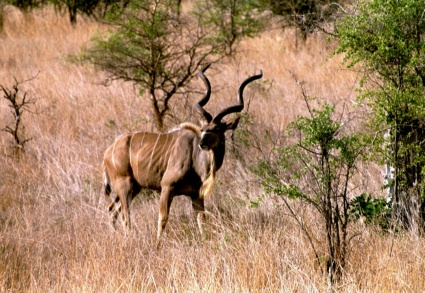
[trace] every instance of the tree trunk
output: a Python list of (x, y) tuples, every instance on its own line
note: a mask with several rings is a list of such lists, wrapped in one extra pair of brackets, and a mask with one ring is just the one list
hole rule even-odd
[(163, 115), (161, 109), (160, 111), (158, 100), (155, 94), (155, 92), (154, 88), (151, 88), (150, 91), (150, 95), (152, 104), (153, 112), (153, 120), (157, 131), (162, 132), (163, 130), (164, 125), (163, 124)]
[(73, 6), (70, 6), (69, 4), (68, 8), (70, 20), (70, 23), (74, 26), (76, 25), (77, 21), (77, 8), (75, 4), (75, 2)]

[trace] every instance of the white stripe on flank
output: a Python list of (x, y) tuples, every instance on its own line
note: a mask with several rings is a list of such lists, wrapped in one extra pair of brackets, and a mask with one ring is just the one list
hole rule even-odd
[(168, 154), (170, 152), (170, 148), (171, 150), (173, 145), (174, 136), (172, 136), (172, 139), (167, 150), (167, 151), (164, 156), (166, 157), (168, 156), (168, 159), (165, 172), (163, 176), (164, 177), (165, 177), (169, 169), (168, 170), (169, 163), (170, 165), (170, 160), (172, 159), (170, 155), (169, 157)]
[[(166, 157), (167, 157), (170, 151), (171, 147), (173, 144), (174, 136), (171, 136), (172, 139), (171, 140), (170, 145), (169, 143), (168, 148), (165, 154), (163, 155)], [(167, 164), (168, 166), (168, 163)]]
[(166, 140), (164, 144), (163, 145), (161, 152), (162, 155), (165, 155), (164, 150), (164, 149), (168, 142), (169, 136), (170, 135), (166, 135)]
[(154, 156), (156, 147), (158, 142), (161, 135), (162, 134), (158, 134), (157, 139), (153, 148), (152, 151), (149, 163), (147, 172), (150, 173), (150, 169), (152, 164), (153, 156)]
[(139, 150), (142, 148), (144, 141), (144, 140), (146, 133), (143, 133), (143, 135), (140, 145), (140, 147), (137, 153), (136, 161), (135, 168), (136, 166), (135, 174), (137, 174), (137, 178), (140, 178), (139, 173), (139, 168), (138, 170), (139, 162), (139, 155), (141, 151)]

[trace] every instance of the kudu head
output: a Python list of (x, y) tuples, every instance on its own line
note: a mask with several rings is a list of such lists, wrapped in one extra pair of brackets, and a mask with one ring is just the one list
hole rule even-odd
[(262, 77), (263, 73), (260, 69), (260, 74), (249, 77), (240, 85), (238, 92), (238, 104), (224, 109), (213, 118), (203, 107), (206, 105), (209, 100), (211, 93), (211, 86), (209, 80), (203, 73), (208, 69), (210, 65), (208, 65), (199, 72), (199, 75), (204, 82), (207, 88), (204, 97), (194, 105), (194, 110), (198, 112), (206, 122), (201, 129), (201, 139), (198, 146), (203, 150), (209, 150), (214, 148), (219, 144), (224, 142), (224, 133), (228, 130), (234, 130), (238, 125), (240, 117), (236, 117), (228, 122), (223, 122), (222, 119), (228, 114), (241, 112), (244, 108), (243, 91), (246, 86), (251, 82)]

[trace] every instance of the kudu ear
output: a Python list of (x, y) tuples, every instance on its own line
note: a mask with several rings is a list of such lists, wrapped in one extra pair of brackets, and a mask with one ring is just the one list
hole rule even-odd
[(237, 117), (228, 122), (226, 122), (226, 131), (229, 130), (235, 130), (237, 127), (239, 123), (240, 119), (240, 117)]

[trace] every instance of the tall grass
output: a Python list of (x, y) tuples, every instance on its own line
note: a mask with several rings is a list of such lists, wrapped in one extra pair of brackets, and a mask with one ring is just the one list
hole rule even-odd
[[(153, 125), (148, 104), (138, 96), (138, 89), (127, 83), (114, 82), (108, 86), (102, 85), (103, 74), (88, 66), (84, 67), (67, 62), (67, 55), (77, 53), (94, 34), (105, 29), (96, 23), (81, 18), (75, 28), (69, 25), (67, 18), (47, 9), (24, 15), (8, 7), (0, 39), (0, 84), (11, 88), (15, 78), (21, 81), (37, 76), (34, 80), (22, 84), (21, 91), (39, 99), (32, 112), (24, 115), (25, 134), (34, 139), (28, 143), (24, 156), (18, 160), (10, 154), (10, 139), (4, 131), (0, 136), (0, 291), (23, 292), (153, 292), (321, 292), (327, 290), (326, 276), (322, 274), (309, 242), (277, 198), (265, 198), (257, 208), (250, 208), (250, 203), (263, 194), (257, 178), (247, 170), (247, 164), (256, 160), (260, 154), (236, 141), (231, 145), (223, 167), (219, 172), (212, 196), (207, 202), (207, 223), (205, 239), (198, 235), (189, 200), (183, 197), (174, 200), (162, 247), (156, 251), (154, 242), (156, 230), (158, 198), (156, 194), (139, 196), (132, 206), (133, 230), (127, 235), (119, 228), (114, 232), (109, 226), (101, 191), (101, 166), (103, 151), (121, 133), (137, 130), (151, 130)], [(276, 140), (288, 123), (305, 110), (299, 87), (292, 76), (304, 83), (309, 94), (343, 105), (352, 105), (356, 75), (341, 68), (339, 58), (326, 59), (332, 48), (323, 35), (316, 35), (297, 48), (291, 31), (275, 30), (244, 41), (239, 55), (209, 70), (214, 94), (208, 108), (215, 113), (224, 105), (234, 102), (237, 88), (241, 81), (261, 68), (264, 72), (263, 83), (246, 89), (247, 109), (255, 124), (242, 124), (239, 128), (248, 127), (262, 140), (266, 131), (274, 132)], [(351, 225), (351, 232), (356, 234), (351, 243), (347, 268), (337, 290), (343, 292), (388, 292), (396, 291), (419, 292), (425, 290), (425, 241), (407, 233), (403, 235), (382, 234), (359, 223)], [(321, 255), (327, 253), (320, 218), (308, 207), (299, 204), (298, 209), (308, 230), (320, 245), (316, 247)], [(373, 176), (363, 179), (365, 187), (376, 188), (380, 183), (378, 167), (370, 167), (369, 171)], [(195, 119), (182, 101), (174, 108), (177, 120)], [(3, 98), (0, 103), (0, 128), (10, 122), (9, 108)], [(189, 97), (189, 107), (193, 102), (196, 97)], [(201, 87), (202, 83), (195, 81), (193, 86)], [(259, 142), (266, 148), (269, 141)]]

